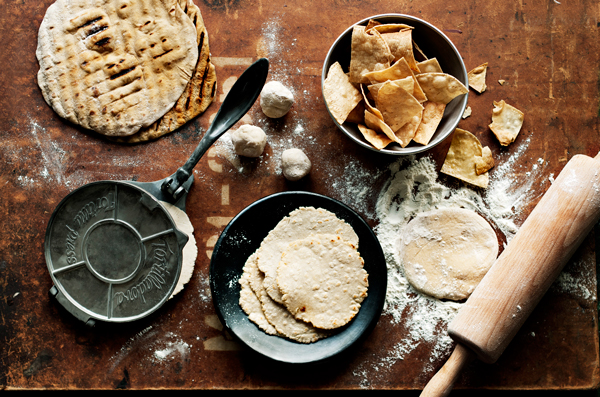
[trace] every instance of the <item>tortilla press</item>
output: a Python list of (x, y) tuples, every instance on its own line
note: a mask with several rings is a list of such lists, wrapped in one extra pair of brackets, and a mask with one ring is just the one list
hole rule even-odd
[(180, 231), (161, 201), (173, 204), (184, 211), (186, 198), (193, 181), (193, 169), (202, 156), (218, 138), (243, 117), (258, 98), (267, 78), (269, 64), (267, 59), (263, 58), (253, 63), (238, 79), (227, 95), (210, 126), (187, 162), (171, 176), (155, 182), (103, 181), (89, 183), (71, 192), (61, 201), (52, 214), (46, 231), (44, 248), (46, 261), (53, 283), (50, 293), (66, 310), (91, 327), (98, 321), (121, 323), (140, 319), (157, 310), (169, 298), (177, 283), (182, 268), (182, 250), (188, 239), (187, 235)]

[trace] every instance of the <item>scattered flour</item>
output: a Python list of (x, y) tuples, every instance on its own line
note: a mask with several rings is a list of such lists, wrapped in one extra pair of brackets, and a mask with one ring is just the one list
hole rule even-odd
[(141, 355), (143, 359), (153, 364), (164, 363), (181, 360), (183, 361), (188, 359), (192, 345), (184, 341), (173, 332), (168, 332), (164, 334), (159, 334), (159, 329), (153, 326), (149, 326), (131, 337), (121, 349), (110, 358), (111, 364), (110, 371), (117, 369), (122, 361), (128, 358), (133, 351), (145, 351), (147, 354)]
[(164, 348), (154, 351), (154, 358), (161, 361), (170, 361), (180, 359), (185, 359), (189, 354), (190, 349), (190, 345), (183, 341), (179, 341), (173, 342), (169, 341)]
[[(386, 257), (388, 269), (388, 287), (382, 321), (387, 318), (393, 324), (397, 325), (402, 336), (385, 356), (377, 358), (378, 362), (375, 366), (379, 372), (400, 360), (404, 359), (422, 343), (431, 349), (430, 360), (424, 364), (422, 375), (427, 375), (435, 369), (441, 360), (450, 354), (454, 342), (446, 333), (447, 326), (457, 313), (463, 303), (438, 300), (420, 293), (413, 288), (404, 276), (396, 245), (400, 231), (416, 214), (434, 209), (446, 207), (463, 207), (477, 212), (482, 216), (509, 241), (518, 230), (521, 212), (525, 209), (525, 205), (543, 194), (543, 190), (537, 182), (546, 162), (540, 158), (526, 170), (519, 160), (529, 144), (528, 140), (511, 154), (499, 159), (501, 165), (490, 171), (490, 187), (485, 191), (475, 190), (464, 184), (457, 188), (450, 188), (439, 182), (434, 162), (428, 156), (417, 160), (413, 157), (400, 159), (391, 164), (389, 168), (391, 175), (377, 198), (376, 215), (378, 222), (375, 230)], [(586, 298), (596, 293), (591, 275), (579, 274), (575, 275), (563, 272), (553, 287)], [(358, 367), (354, 374), (359, 378), (365, 369)]]

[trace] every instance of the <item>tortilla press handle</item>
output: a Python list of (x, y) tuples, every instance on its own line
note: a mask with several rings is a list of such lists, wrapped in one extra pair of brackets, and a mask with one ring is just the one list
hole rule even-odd
[(266, 81), (268, 73), (269, 63), (266, 58), (261, 58), (248, 67), (237, 80), (227, 95), (210, 126), (191, 156), (184, 165), (162, 183), (161, 189), (167, 197), (172, 197), (174, 203), (188, 190), (190, 184), (183, 184), (192, 177), (192, 170), (203, 155), (218, 138), (242, 118), (252, 106), (258, 97)]

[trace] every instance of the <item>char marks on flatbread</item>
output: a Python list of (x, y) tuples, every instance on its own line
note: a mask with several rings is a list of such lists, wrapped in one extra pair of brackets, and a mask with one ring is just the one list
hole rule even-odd
[(184, 12), (176, 0), (133, 0), (129, 1), (71, 0), (58, 0), (48, 8), (40, 27), (36, 53), (39, 64), (38, 82), (46, 102), (62, 117), (83, 127), (107, 136), (128, 136), (152, 124), (172, 107), (181, 96), (193, 73), (198, 60), (197, 33), (192, 21)]
[(195, 25), (197, 33), (198, 53), (198, 60), (194, 72), (183, 93), (172, 108), (162, 117), (148, 127), (142, 128), (135, 134), (124, 137), (110, 137), (111, 140), (124, 143), (138, 143), (153, 140), (174, 131), (205, 111), (214, 100), (217, 87), (217, 80), (215, 68), (210, 59), (209, 36), (199, 8), (190, 0), (179, 0), (180, 4)]

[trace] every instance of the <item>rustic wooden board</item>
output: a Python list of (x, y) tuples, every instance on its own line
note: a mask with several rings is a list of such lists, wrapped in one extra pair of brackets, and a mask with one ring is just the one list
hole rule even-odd
[[(218, 97), (205, 114), (174, 133), (150, 143), (131, 146), (112, 143), (61, 120), (44, 102), (36, 82), (37, 64), (35, 56), (38, 28), (50, 1), (1, 1), (0, 27), (0, 153), (0, 209), (4, 226), (0, 231), (0, 387), (8, 389), (117, 389), (226, 389), (230, 388), (343, 389), (421, 389), (452, 351), (433, 352), (435, 344), (422, 342), (400, 357), (397, 351), (410, 330), (384, 313), (373, 333), (359, 346), (326, 366), (291, 368), (261, 359), (235, 342), (218, 321), (210, 295), (208, 272), (212, 247), (229, 219), (257, 199), (284, 190), (309, 190), (333, 197), (352, 205), (374, 227), (377, 223), (374, 207), (377, 196), (388, 176), (387, 167), (397, 160), (362, 149), (341, 134), (327, 115), (320, 92), (321, 66), (330, 45), (340, 33), (354, 22), (372, 15), (393, 12), (410, 14), (427, 20), (446, 32), (463, 56), (468, 69), (489, 61), (488, 90), (480, 95), (471, 91), (468, 102), (474, 113), (460, 124), (491, 148), (499, 166), (514, 158), (513, 173), (518, 183), (531, 183), (527, 202), (515, 221), (521, 223), (568, 160), (575, 154), (596, 155), (600, 149), (598, 74), (600, 10), (596, 2), (584, 0), (574, 4), (549, 0), (541, 3), (465, 1), (450, 5), (443, 1), (307, 1), (301, 6), (283, 1), (197, 1), (207, 26), (219, 85)], [(186, 289), (150, 317), (125, 325), (100, 324), (90, 330), (50, 299), (47, 292), (52, 285), (43, 254), (44, 232), (53, 209), (68, 192), (96, 179), (155, 181), (173, 173), (191, 154), (230, 85), (251, 61), (265, 55), (271, 62), (271, 77), (293, 86), (297, 102), (284, 120), (267, 120), (256, 105), (244, 120), (264, 127), (270, 138), (264, 156), (256, 161), (240, 161), (223, 143), (212, 148), (195, 168), (196, 179), (186, 204), (199, 249), (195, 272)], [(494, 365), (472, 364), (456, 385), (457, 389), (584, 390), (599, 387), (598, 327), (595, 240), (591, 235), (564, 271), (579, 283), (573, 290), (554, 285), (501, 359)], [(525, 124), (516, 142), (507, 148), (500, 147), (488, 128), (493, 101), (503, 99), (525, 111)], [(303, 147), (315, 165), (309, 177), (297, 183), (286, 182), (279, 170), (279, 157), (283, 149), (293, 146)], [(449, 139), (429, 153), (440, 167), (449, 144)], [(371, 174), (368, 194), (360, 194), (358, 181)], [(440, 180), (454, 186), (461, 184), (441, 175)]]

